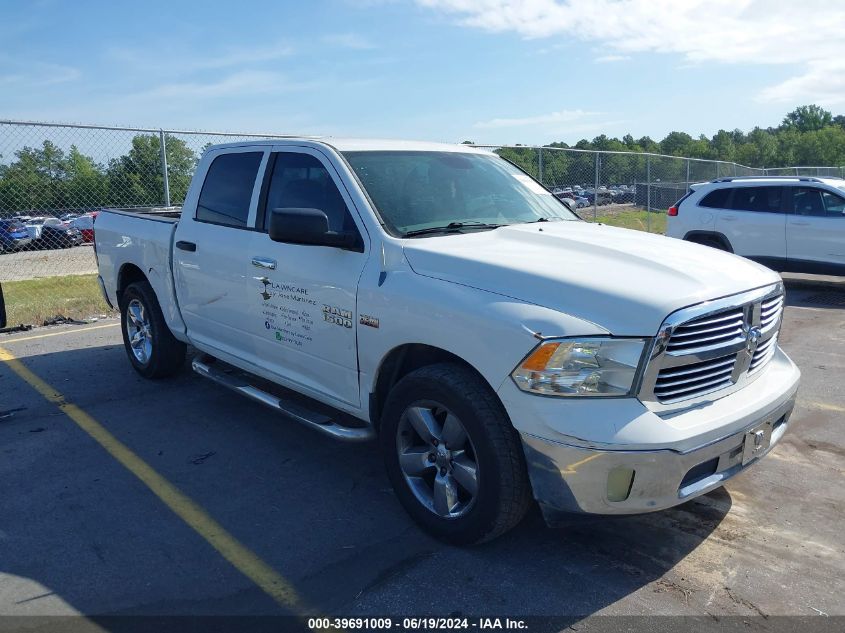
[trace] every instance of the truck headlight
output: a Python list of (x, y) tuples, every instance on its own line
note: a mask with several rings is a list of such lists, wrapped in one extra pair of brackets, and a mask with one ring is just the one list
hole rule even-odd
[(581, 339), (561, 339), (545, 341), (536, 347), (532, 352), (512, 373), (513, 380), (521, 390), (538, 394), (557, 396), (631, 396), (646, 344), (645, 339), (585, 338)]

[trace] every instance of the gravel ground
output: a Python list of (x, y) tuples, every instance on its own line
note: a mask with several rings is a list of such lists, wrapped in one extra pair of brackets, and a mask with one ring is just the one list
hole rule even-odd
[(39, 250), (0, 254), (0, 282), (25, 280), (67, 275), (97, 274), (97, 266), (92, 244), (84, 244), (79, 246), (67, 249)]

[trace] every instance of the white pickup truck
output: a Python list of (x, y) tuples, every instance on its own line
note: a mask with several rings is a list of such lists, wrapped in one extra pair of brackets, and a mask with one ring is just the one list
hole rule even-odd
[(107, 300), (120, 308), (126, 351), (135, 370), (149, 379), (171, 375), (183, 365), (188, 343), (196, 350), (193, 370), (341, 441), (379, 438), (387, 471), (399, 501), (420, 525), (443, 540), (465, 544), (493, 538), (517, 524), (535, 498), (550, 523), (561, 513), (623, 514), (661, 510), (712, 490), (765, 455), (786, 432), (800, 373), (776, 343), (785, 299), (778, 275), (747, 259), (665, 237), (584, 222), (526, 173), (493, 153), (465, 146), (387, 141), (285, 139), (215, 146), (202, 156), (182, 210), (106, 210), (96, 219), (95, 234), (101, 285)]

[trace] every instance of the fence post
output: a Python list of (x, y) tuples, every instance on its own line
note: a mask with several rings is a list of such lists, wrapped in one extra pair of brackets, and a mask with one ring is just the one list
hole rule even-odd
[(595, 174), (594, 195), (594, 199), (593, 220), (596, 221), (597, 217), (597, 204), (598, 194), (599, 180), (600, 158), (600, 153), (595, 151)]
[(647, 232), (650, 232), (651, 202), (651, 157), (650, 153), (647, 157)]
[(543, 174), (543, 160), (542, 145), (538, 149), (538, 179), (540, 183), (545, 185)]
[(690, 167), (691, 161), (688, 157), (687, 159), (686, 170), (686, 188), (685, 192), (688, 192), (690, 188)]
[(168, 168), (166, 154), (166, 143), (164, 130), (159, 130), (160, 146), (160, 156), (163, 179), (164, 199), (164, 205), (168, 208), (171, 204), (170, 198), (169, 181)]

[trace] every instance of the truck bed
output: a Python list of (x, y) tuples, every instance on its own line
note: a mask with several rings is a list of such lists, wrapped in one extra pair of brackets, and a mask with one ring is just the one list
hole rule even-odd
[(98, 215), (94, 224), (95, 242), (100, 274), (106, 296), (113, 306), (118, 306), (118, 291), (124, 279), (131, 278), (133, 270), (141, 272), (148, 280), (155, 292), (168, 325), (174, 333), (184, 331), (184, 324), (179, 313), (175, 292), (172, 273), (174, 235), (181, 211), (179, 207), (145, 207), (141, 208), (106, 208)]

